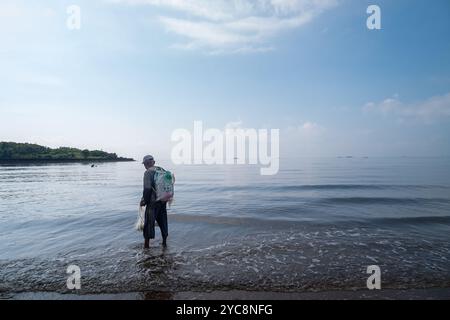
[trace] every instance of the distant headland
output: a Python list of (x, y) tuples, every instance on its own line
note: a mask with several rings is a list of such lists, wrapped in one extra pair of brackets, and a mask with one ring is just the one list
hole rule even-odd
[(109, 153), (98, 150), (91, 151), (86, 149), (84, 150), (67, 147), (62, 147), (53, 149), (51, 148), (35, 144), (8, 142), (0, 142), (0, 162), (116, 162), (135, 161), (134, 159), (121, 157), (114, 153)]

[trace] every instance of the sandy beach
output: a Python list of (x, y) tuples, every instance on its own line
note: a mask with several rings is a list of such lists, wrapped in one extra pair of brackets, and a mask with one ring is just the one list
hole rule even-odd
[(185, 292), (156, 292), (109, 294), (84, 295), (37, 292), (14, 293), (5, 295), (0, 295), (0, 299), (27, 300), (450, 300), (450, 288), (430, 288), (428, 289), (409, 289), (405, 290), (395, 289), (387, 289), (371, 291), (367, 290), (347, 291), (302, 292), (267, 292), (235, 290), (227, 291), (195, 292), (191, 291)]

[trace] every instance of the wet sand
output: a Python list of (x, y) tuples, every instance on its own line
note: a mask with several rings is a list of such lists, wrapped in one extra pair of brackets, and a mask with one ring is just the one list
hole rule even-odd
[(432, 288), (430, 289), (396, 289), (344, 291), (302, 292), (272, 292), (250, 291), (237, 290), (225, 291), (197, 292), (188, 291), (186, 292), (158, 292), (107, 294), (88, 294), (84, 295), (55, 293), (51, 292), (35, 292), (13, 293), (4, 295), (0, 294), (0, 299), (25, 300), (450, 300), (450, 288)]

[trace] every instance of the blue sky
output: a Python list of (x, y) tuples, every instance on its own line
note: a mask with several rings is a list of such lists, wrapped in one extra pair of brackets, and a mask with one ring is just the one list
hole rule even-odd
[[(65, 145), (83, 148), (100, 148), (137, 158), (149, 152), (167, 157), (171, 149), (170, 134), (176, 128), (192, 129), (194, 120), (202, 120), (206, 127), (223, 128), (227, 123), (238, 122), (243, 127), (281, 129), (281, 156), (337, 156), (342, 155), (369, 156), (450, 156), (450, 3), (446, 0), (425, 1), (295, 0), (241, 0), (237, 1), (163, 0), (19, 1), (1, 0), (0, 8), (0, 140), (38, 143), (55, 147)], [(367, 7), (371, 4), (379, 5), (382, 13), (382, 30), (366, 29)], [(66, 28), (67, 8), (72, 3), (81, 7), (81, 29), (77, 31)]]

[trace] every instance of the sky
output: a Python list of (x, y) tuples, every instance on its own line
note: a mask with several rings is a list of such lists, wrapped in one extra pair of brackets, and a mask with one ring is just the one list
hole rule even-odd
[[(446, 0), (370, 0), (94, 0), (48, 1), (0, 0), (0, 141), (32, 142), (53, 147), (66, 146), (103, 150), (138, 158), (148, 153), (164, 158), (170, 156), (172, 131), (181, 128), (192, 130), (194, 121), (202, 121), (206, 128), (224, 128), (231, 123), (243, 128), (280, 129), (281, 157), (324, 156), (450, 156), (450, 2)], [(368, 5), (377, 4), (381, 10), (381, 30), (369, 30), (366, 25)], [(69, 5), (78, 5), (81, 14), (80, 29), (72, 30), (67, 27)]]

